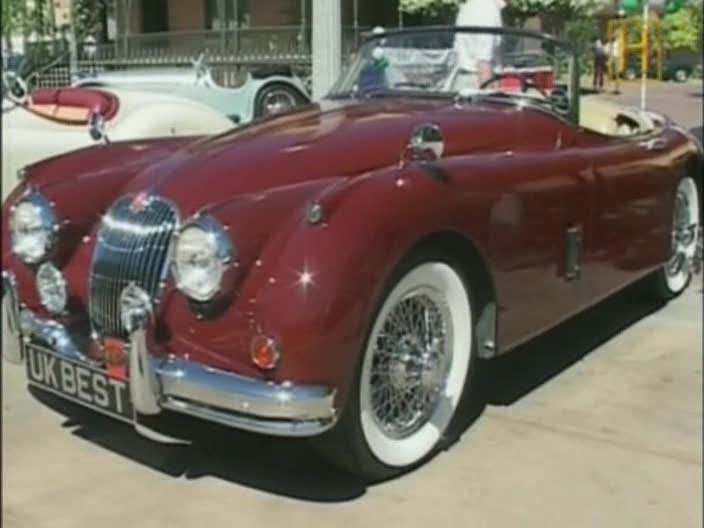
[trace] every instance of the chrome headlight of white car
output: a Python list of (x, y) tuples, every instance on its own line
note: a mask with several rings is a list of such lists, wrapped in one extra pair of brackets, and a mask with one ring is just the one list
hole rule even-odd
[(34, 264), (39, 262), (46, 257), (54, 245), (58, 228), (57, 220), (52, 207), (46, 199), (38, 192), (32, 191), (24, 197), (10, 210), (10, 230), (12, 250), (25, 263)]
[(200, 215), (183, 227), (178, 234), (175, 243), (173, 258), (173, 270), (177, 288), (190, 298), (199, 302), (206, 302), (212, 300), (220, 291), (225, 271), (236, 259), (235, 248), (223, 226), (210, 215)]

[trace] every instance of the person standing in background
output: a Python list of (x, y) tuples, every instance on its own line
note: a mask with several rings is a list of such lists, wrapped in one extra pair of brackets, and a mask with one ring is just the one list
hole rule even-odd
[[(501, 38), (500, 34), (485, 34), (458, 33), (455, 38), (454, 48), (457, 54), (458, 66), (458, 76), (465, 77), (469, 76), (472, 80), (465, 79), (461, 83), (461, 87), (479, 87), (484, 82), (491, 78), (493, 74), (493, 68), (499, 61)], [(470, 26), (481, 27), (503, 27), (502, 11), (507, 4), (505, 0), (467, 0), (460, 6), (455, 26), (462, 27)]]
[(593, 66), (594, 68), (593, 85), (594, 90), (599, 91), (603, 91), (605, 71), (607, 66), (608, 55), (606, 48), (603, 44), (601, 39), (597, 39), (593, 47)]
[(613, 93), (617, 94), (620, 93), (620, 77), (621, 73), (620, 68), (620, 43), (618, 38), (616, 35), (610, 43), (608, 47), (609, 65), (609, 71), (613, 85)]

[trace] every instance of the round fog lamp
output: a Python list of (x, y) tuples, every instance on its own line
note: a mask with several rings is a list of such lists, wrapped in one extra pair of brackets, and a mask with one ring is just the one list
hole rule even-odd
[(36, 283), (37, 289), (41, 303), (50, 313), (55, 314), (63, 312), (66, 306), (67, 302), (66, 282), (61, 272), (51, 263), (46, 263), (39, 267), (36, 278)]

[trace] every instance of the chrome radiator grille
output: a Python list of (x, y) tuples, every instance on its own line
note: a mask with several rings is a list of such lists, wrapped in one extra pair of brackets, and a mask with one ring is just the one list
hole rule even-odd
[(156, 299), (159, 293), (160, 286), (168, 271), (169, 247), (173, 232), (178, 223), (178, 213), (170, 204), (159, 197), (139, 195), (121, 198), (111, 208), (103, 219), (97, 235), (90, 276), (89, 311), (93, 330), (102, 336), (125, 337), (126, 332), (121, 321), (120, 298), (123, 290), (131, 283), (138, 285)]

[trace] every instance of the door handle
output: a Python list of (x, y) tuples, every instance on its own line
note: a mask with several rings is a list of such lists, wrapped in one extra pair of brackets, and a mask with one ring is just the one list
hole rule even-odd
[(639, 146), (645, 150), (650, 151), (657, 151), (664, 150), (667, 145), (666, 141), (660, 138), (657, 138), (639, 143)]

